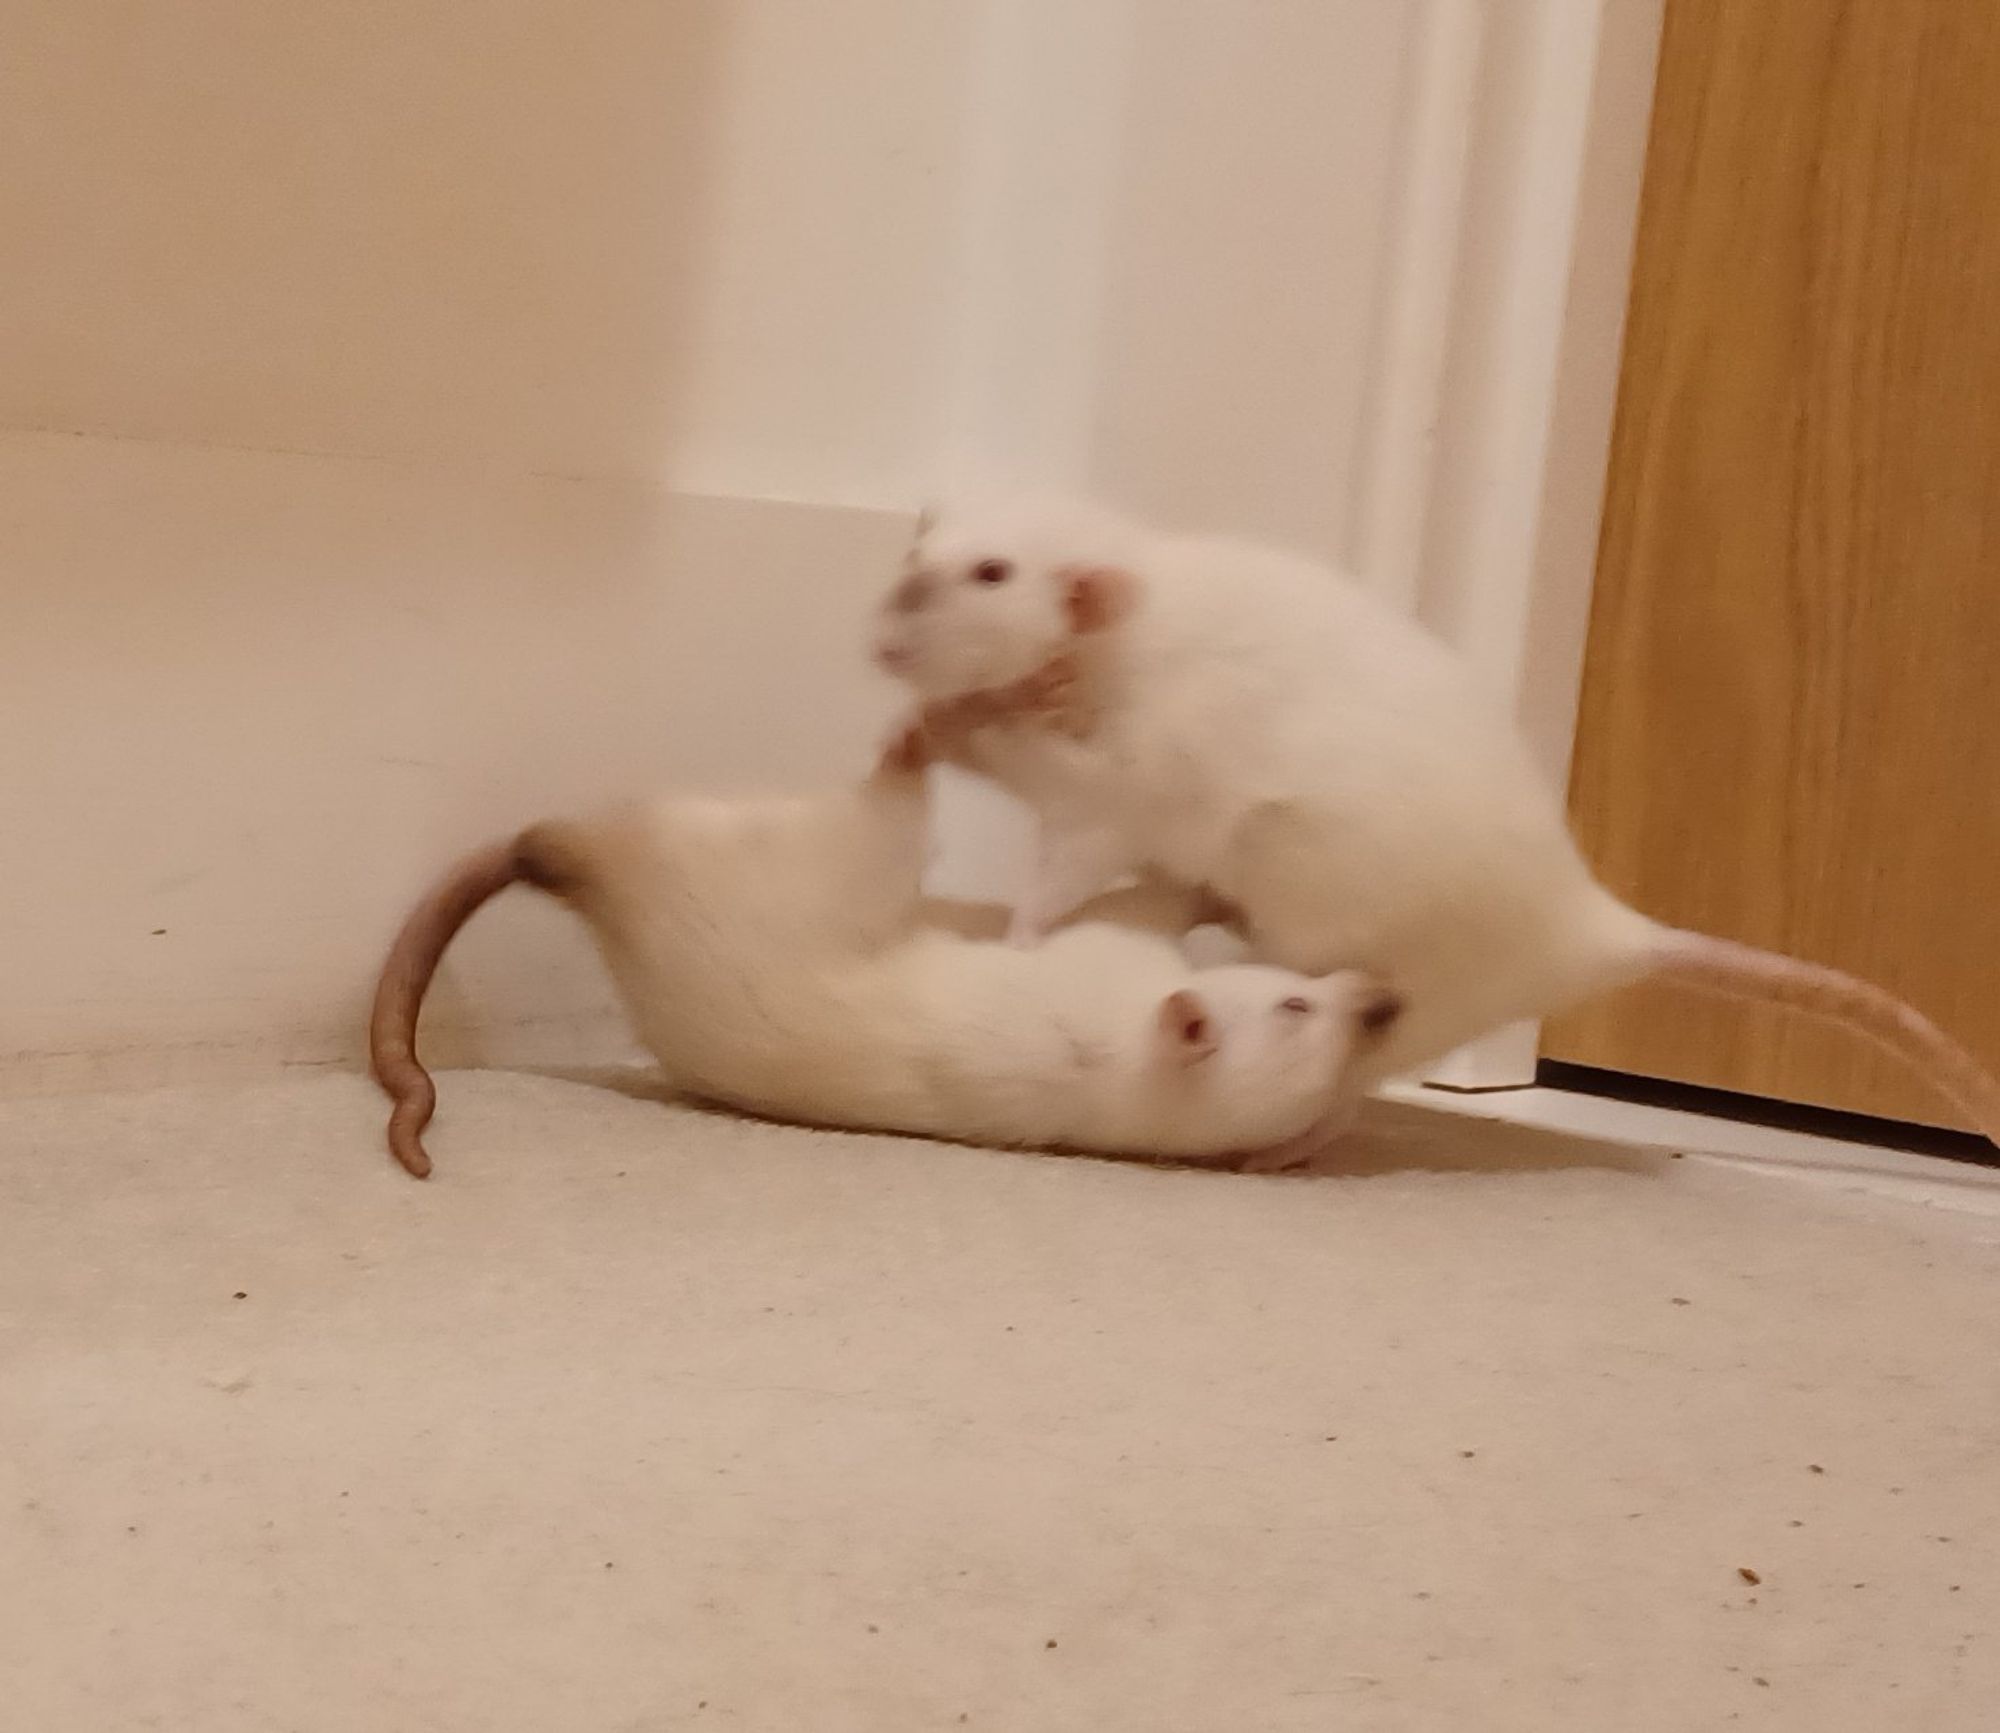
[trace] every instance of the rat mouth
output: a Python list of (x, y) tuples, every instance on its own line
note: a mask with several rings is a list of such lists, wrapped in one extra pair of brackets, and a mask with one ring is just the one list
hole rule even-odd
[(882, 670), (892, 675), (901, 676), (908, 673), (915, 664), (915, 653), (907, 647), (891, 643), (883, 643), (876, 646), (873, 652), (873, 659)]

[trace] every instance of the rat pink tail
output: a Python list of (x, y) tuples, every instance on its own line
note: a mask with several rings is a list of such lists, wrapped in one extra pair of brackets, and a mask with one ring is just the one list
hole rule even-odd
[(1961, 1110), (1989, 1140), (2000, 1146), (2000, 1084), (1970, 1053), (1920, 1013), (1874, 985), (1840, 971), (1732, 941), (1683, 930), (1659, 929), (1660, 948), (1654, 954), (1660, 975), (1724, 995), (1762, 1002), (1776, 1001), (1856, 1031), (1902, 1061)]
[(417, 1024), (425, 992), (450, 940), (479, 907), (520, 877), (516, 845), (512, 840), (484, 849), (462, 861), (422, 899), (399, 932), (381, 973), (370, 1019), (370, 1057), (374, 1075), (394, 1104), (387, 1135), (392, 1154), (413, 1177), (428, 1178), (432, 1165), (420, 1139), (437, 1103), (434, 1083), (416, 1053)]
[(391, 1153), (413, 1177), (427, 1178), (433, 1167), (420, 1137), (437, 1104), (435, 1086), (416, 1051), (417, 1028), (424, 997), (444, 952), (458, 931), (483, 904), (515, 882), (525, 882), (563, 898), (575, 894), (581, 883), (581, 868), (568, 846), (565, 826), (545, 823), (472, 854), (453, 867), (420, 901), (397, 935), (380, 976), (370, 1018), (369, 1039), (372, 1071), (393, 1105), (387, 1136)]

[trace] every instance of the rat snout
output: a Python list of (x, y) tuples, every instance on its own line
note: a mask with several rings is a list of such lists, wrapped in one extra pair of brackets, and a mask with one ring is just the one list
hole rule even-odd
[(918, 659), (914, 636), (914, 617), (929, 604), (935, 589), (935, 578), (925, 571), (911, 571), (898, 582), (881, 605), (879, 627), (872, 652), (876, 665), (897, 678), (909, 676)]
[(892, 631), (886, 631), (877, 635), (872, 651), (873, 661), (886, 673), (899, 678), (908, 674), (915, 664), (916, 652), (906, 640)]

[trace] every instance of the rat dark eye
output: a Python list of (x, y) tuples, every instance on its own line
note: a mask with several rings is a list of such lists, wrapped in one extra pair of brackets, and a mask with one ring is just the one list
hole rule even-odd
[(1006, 582), (1013, 574), (1014, 567), (1006, 560), (990, 559), (979, 562), (971, 568), (970, 575), (974, 582), (984, 585), (996, 585)]
[(1291, 996), (1281, 1001), (1278, 1007), (1280, 1011), (1296, 1015), (1305, 1015), (1311, 1013), (1313, 1006), (1309, 1000), (1301, 996)]

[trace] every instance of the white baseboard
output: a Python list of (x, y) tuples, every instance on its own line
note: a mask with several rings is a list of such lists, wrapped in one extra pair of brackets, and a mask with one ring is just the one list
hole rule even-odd
[[(8, 500), (7, 632), (0, 640), (0, 736), (29, 748), (0, 756), (0, 959), (0, 1092), (191, 1080), (256, 1067), (359, 1063), (371, 979), (394, 927), (424, 884), (462, 850), (542, 816), (671, 786), (808, 786), (863, 766), (895, 701), (860, 653), (865, 617), (908, 533), (903, 514), (668, 494), (625, 483), (482, 474), (428, 466), (44, 436), (0, 436), (0, 496)], [(500, 899), (455, 945), (434, 991), (436, 1042), (484, 1052), (603, 1018), (610, 999), (593, 952), (560, 909), (521, 895)]]

